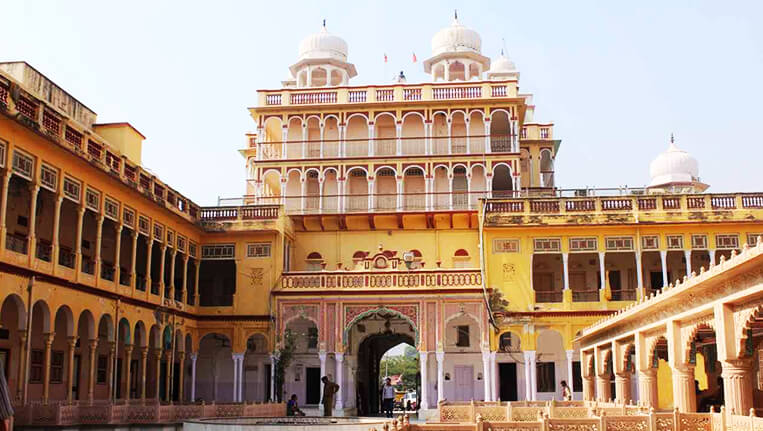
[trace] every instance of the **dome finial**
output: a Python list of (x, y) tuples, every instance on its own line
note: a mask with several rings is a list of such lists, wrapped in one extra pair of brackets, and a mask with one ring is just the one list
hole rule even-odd
[(326, 26), (326, 19), (324, 18), (322, 22), (322, 25), (324, 29)]
[(505, 55), (504, 50), (505, 52), (505, 38), (502, 37), (502, 43), (501, 52), (501, 56), (503, 56)]
[(454, 18), (457, 22), (458, 18), (457, 9), (454, 9)]
[(674, 136), (673, 132), (671, 132), (670, 137), (670, 143), (673, 144), (674, 144), (675, 140), (674, 141)]

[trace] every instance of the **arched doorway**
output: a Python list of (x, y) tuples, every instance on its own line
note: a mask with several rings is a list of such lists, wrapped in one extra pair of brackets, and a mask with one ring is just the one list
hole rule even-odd
[[(415, 379), (404, 379), (408, 384), (401, 385), (401, 389), (412, 389), (416, 394), (420, 394), (419, 381), (418, 355), (415, 350), (417, 336), (416, 329), (409, 320), (393, 310), (381, 308), (370, 313), (354, 323), (348, 332), (348, 343), (352, 352), (357, 352), (355, 360), (348, 361), (355, 372), (351, 379), (355, 385), (355, 393), (348, 393), (349, 397), (354, 397), (358, 415), (378, 415), (381, 411), (380, 388), (385, 374), (381, 367), (382, 357), (391, 349), (401, 344), (407, 345), (411, 349), (403, 349), (403, 354), (409, 354), (408, 358), (416, 362), (414, 367), (408, 366), (410, 372), (415, 368), (416, 374)], [(348, 399), (346, 405), (351, 405), (352, 400)]]

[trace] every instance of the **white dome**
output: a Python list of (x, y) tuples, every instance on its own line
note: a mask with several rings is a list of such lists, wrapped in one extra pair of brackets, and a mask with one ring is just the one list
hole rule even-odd
[(671, 136), (671, 141), (667, 150), (656, 157), (650, 164), (650, 172), (651, 180), (650, 187), (679, 183), (691, 183), (699, 181), (698, 166), (697, 160), (688, 153), (676, 147)]
[(479, 54), (481, 53), (481, 37), (477, 32), (459, 24), (457, 17), (450, 26), (439, 31), (432, 39), (432, 56), (436, 56), (443, 53), (452, 52), (473, 52)]
[(324, 25), (320, 31), (305, 38), (300, 42), (299, 49), (299, 60), (310, 59), (333, 59), (346, 62), (348, 54), (348, 45), (343, 39), (328, 32)]
[(491, 66), (488, 73), (500, 74), (516, 72), (516, 67), (514, 63), (510, 60), (502, 53), (499, 57), (491, 61)]

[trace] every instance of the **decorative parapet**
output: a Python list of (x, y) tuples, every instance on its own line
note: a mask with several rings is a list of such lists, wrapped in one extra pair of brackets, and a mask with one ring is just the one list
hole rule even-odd
[(281, 286), (275, 291), (296, 291), (311, 292), (331, 290), (354, 291), (365, 289), (375, 289), (436, 290), (463, 289), (482, 289), (482, 280), (480, 270), (453, 270), (441, 269), (443, 270), (381, 271), (332, 271), (285, 273), (281, 279)]
[(199, 212), (199, 224), (205, 231), (212, 232), (240, 231), (249, 230), (262, 230), (260, 231), (290, 229), (290, 225), (281, 206), (275, 205), (245, 205), (243, 206), (232, 206), (202, 207)]
[(737, 193), (732, 194), (662, 195), (639, 195), (608, 197), (553, 197), (489, 199), (484, 202), (484, 210), (486, 214), (485, 226), (530, 225), (579, 225), (600, 224), (657, 223), (731, 221), (763, 220), (763, 193)]
[(469, 83), (431, 83), (416, 85), (408, 85), (404, 84), (385, 86), (337, 87), (322, 89), (288, 88), (275, 90), (258, 90), (258, 107), (262, 108), (286, 106), (380, 103), (399, 102), (410, 102), (477, 99), (518, 98), (518, 87), (516, 79), (505, 81), (488, 81)]

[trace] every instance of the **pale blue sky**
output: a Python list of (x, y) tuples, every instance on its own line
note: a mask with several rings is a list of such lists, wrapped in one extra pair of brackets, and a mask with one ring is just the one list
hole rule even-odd
[[(354, 84), (387, 82), (401, 68), (412, 83), (426, 80), (420, 61), (429, 56), (431, 36), (450, 21), (457, 7), (461, 23), (480, 32), (485, 56), (498, 55), (504, 37), (507, 53), (521, 71), (521, 91), (535, 93), (536, 120), (556, 122), (555, 136), (563, 141), (556, 165), (557, 183), (561, 187), (639, 185), (648, 183), (648, 162), (667, 146), (669, 132), (675, 132), (678, 145), (698, 158), (701, 178), (715, 191), (760, 191), (761, 144), (760, 123), (763, 92), (763, 2), (701, 1), (607, 2), (568, 1), (552, 2), (521, 1), (324, 1), (318, 2), (262, 1), (66, 1), (0, 0), (3, 18), (0, 60), (26, 60), (99, 114), (100, 122), (129, 121), (147, 136), (143, 164), (200, 205), (214, 205), (217, 195), (234, 196), (244, 192), (244, 161), (236, 150), (244, 146), (244, 133), (255, 128), (246, 108), (256, 104), (256, 89), (278, 87), (296, 57), (299, 40), (318, 29), (322, 18), (327, 18), (328, 29), (348, 41), (350, 61), (359, 69)], [(382, 60), (385, 51), (390, 59), (386, 76)], [(411, 63), (412, 52), (416, 52), (419, 62)]]

